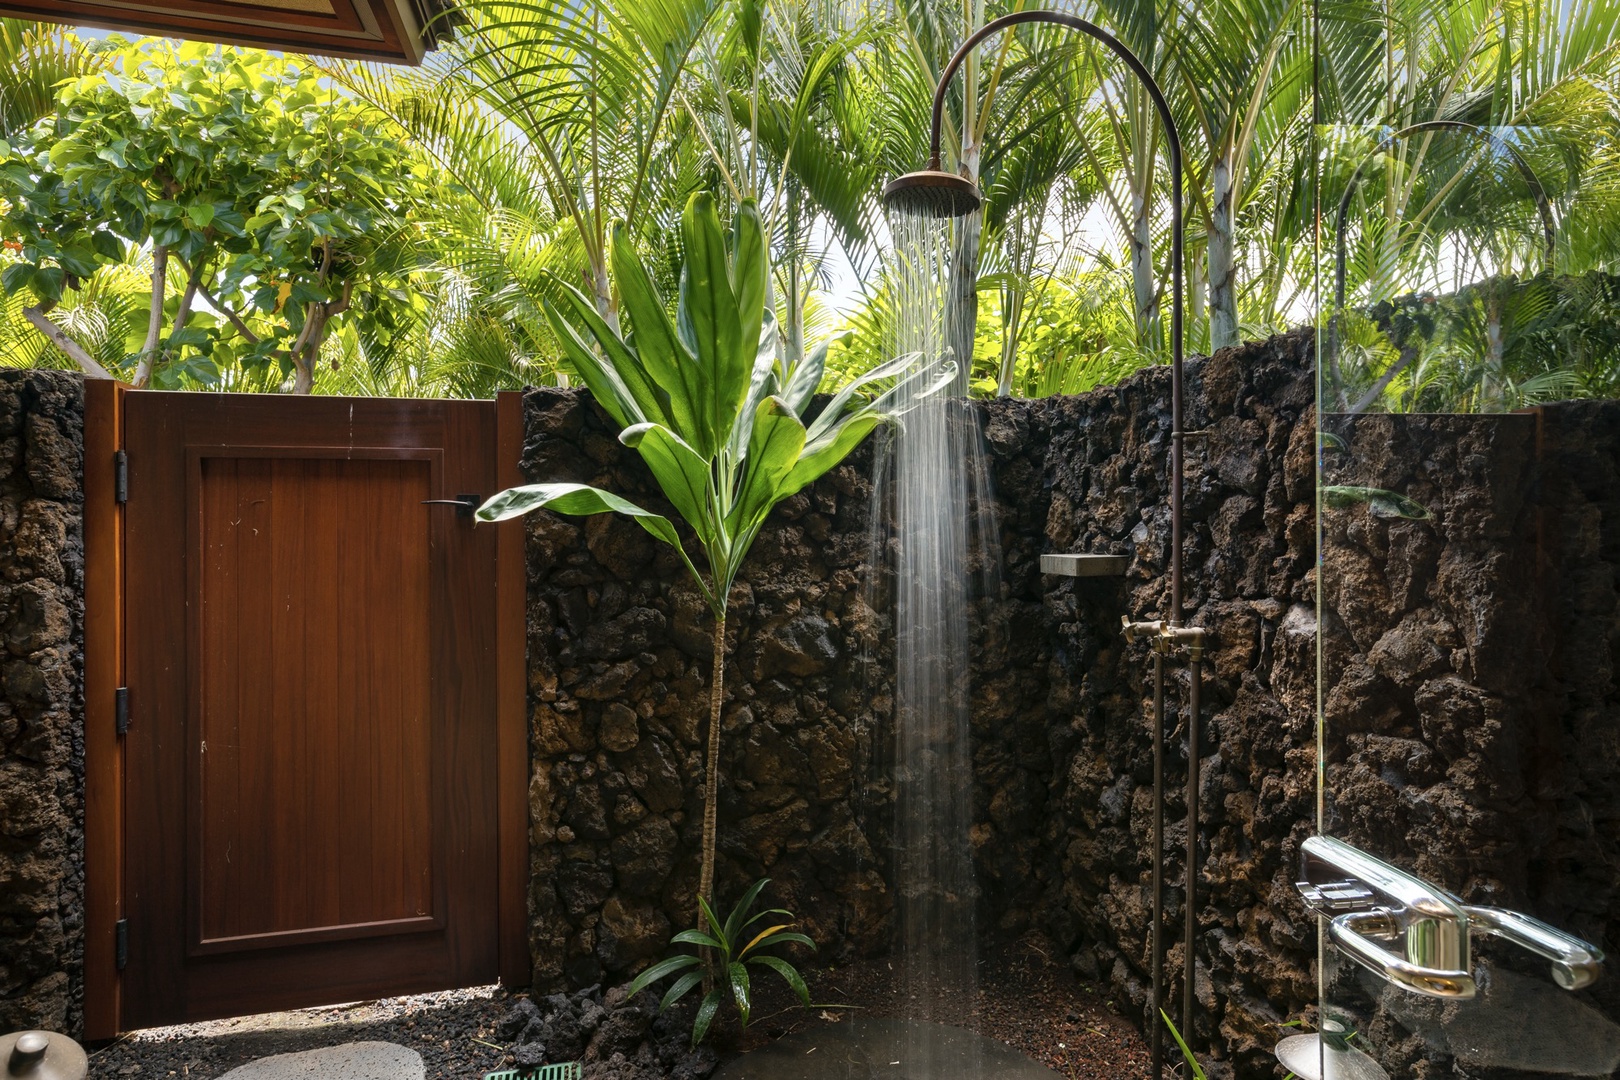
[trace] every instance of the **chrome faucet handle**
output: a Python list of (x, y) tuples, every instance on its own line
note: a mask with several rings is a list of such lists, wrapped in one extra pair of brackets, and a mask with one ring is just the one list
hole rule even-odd
[[(1413, 962), (1376, 943), (1372, 938), (1395, 939), (1402, 934), (1395, 913), (1382, 909), (1342, 914), (1330, 920), (1329, 931), (1330, 940), (1350, 957), (1387, 981), (1422, 995), (1452, 999), (1470, 999), (1476, 995), (1477, 987), (1471, 973), (1463, 968), (1435, 967)], [(1417, 927), (1408, 927), (1407, 956), (1414, 954), (1411, 932)]]
[(1463, 907), (1474, 929), (1510, 942), (1551, 961), (1551, 974), (1558, 985), (1567, 990), (1579, 990), (1594, 983), (1600, 974), (1605, 957), (1600, 949), (1532, 917), (1513, 911), (1492, 907), (1470, 905)]
[[(1460, 902), (1444, 890), (1331, 837), (1315, 836), (1305, 839), (1301, 851), (1303, 878), (1298, 887), (1311, 910), (1330, 918), (1329, 937), (1347, 955), (1391, 983), (1420, 994), (1448, 998), (1472, 998), (1477, 990), (1470, 972), (1468, 919)], [(1374, 940), (1403, 941), (1402, 955)]]

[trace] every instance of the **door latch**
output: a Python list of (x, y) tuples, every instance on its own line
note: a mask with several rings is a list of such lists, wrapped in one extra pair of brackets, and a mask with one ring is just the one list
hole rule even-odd
[(457, 507), (456, 513), (457, 517), (471, 519), (478, 508), (484, 501), (481, 495), (473, 494), (460, 494), (452, 499), (436, 499), (422, 500), (421, 505), (449, 505)]

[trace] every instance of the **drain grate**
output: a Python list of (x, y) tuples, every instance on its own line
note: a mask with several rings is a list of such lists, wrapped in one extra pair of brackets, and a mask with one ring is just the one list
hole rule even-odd
[(581, 1080), (582, 1072), (581, 1064), (576, 1062), (542, 1066), (532, 1070), (510, 1070), (485, 1074), (484, 1080)]

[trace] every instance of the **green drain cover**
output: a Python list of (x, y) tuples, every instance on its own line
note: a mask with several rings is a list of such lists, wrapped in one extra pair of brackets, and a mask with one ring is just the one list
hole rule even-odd
[(564, 1063), (542, 1066), (534, 1070), (509, 1070), (485, 1074), (484, 1080), (581, 1080), (582, 1068), (579, 1062)]

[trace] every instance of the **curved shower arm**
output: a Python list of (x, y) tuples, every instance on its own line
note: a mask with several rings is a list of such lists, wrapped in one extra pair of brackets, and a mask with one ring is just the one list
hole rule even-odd
[[(1442, 119), (1421, 122), (1389, 133), (1361, 159), (1347, 183), (1338, 205), (1335, 221), (1335, 276), (1333, 313), (1330, 320), (1329, 360), (1336, 392), (1342, 395), (1343, 389), (1338, 367), (1339, 323), (1345, 302), (1348, 222), (1351, 201), (1368, 168), (1379, 155), (1404, 138), (1431, 131), (1458, 131), (1478, 137), (1506, 156), (1514, 165), (1525, 181), (1535, 202), (1542, 223), (1548, 268), (1552, 266), (1556, 255), (1556, 230), (1550, 202), (1537, 174), (1517, 149), (1488, 128), (1464, 121)], [(1352, 412), (1357, 412), (1371, 402), (1363, 400)]]
[(1166, 135), (1167, 158), (1171, 174), (1171, 221), (1172, 241), (1171, 264), (1172, 404), (1171, 521), (1171, 602), (1168, 622), (1173, 626), (1181, 626), (1183, 609), (1181, 504), (1182, 500), (1183, 422), (1183, 277), (1184, 247), (1182, 147), (1178, 128), (1163, 91), (1144, 62), (1115, 36), (1087, 20), (1066, 13), (1043, 10), (1025, 10), (1000, 17), (985, 24), (962, 43), (941, 72), (933, 99), (929, 169), (940, 171), (943, 111), (949, 84), (956, 71), (981, 41), (1010, 27), (1028, 23), (1053, 24), (1076, 30), (1105, 45), (1126, 64), (1148, 93)]

